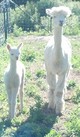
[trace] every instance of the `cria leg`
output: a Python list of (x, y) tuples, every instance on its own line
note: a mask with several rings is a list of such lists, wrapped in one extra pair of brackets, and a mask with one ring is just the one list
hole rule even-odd
[(20, 105), (20, 110), (22, 113), (23, 107), (23, 84), (21, 84), (19, 93)]
[(9, 119), (11, 115), (11, 89), (7, 89), (8, 100), (9, 110)]
[(12, 93), (11, 97), (12, 95), (11, 100), (11, 118), (10, 116), (11, 120), (15, 115), (16, 111), (16, 106), (17, 96), (18, 90), (19, 89), (15, 88), (13, 90), (12, 88)]
[(47, 73), (47, 81), (49, 85), (49, 94), (48, 92), (49, 103), (48, 107), (52, 109), (56, 108), (55, 107), (55, 94), (54, 93), (56, 85), (56, 76), (51, 73)]
[(55, 107), (56, 111), (55, 109), (56, 113), (57, 115), (58, 113), (58, 115), (62, 113), (64, 111), (65, 107), (64, 94), (65, 85), (66, 81), (66, 77), (65, 74), (61, 74), (60, 76), (59, 74), (58, 80), (55, 91), (55, 97), (56, 109)]
[(24, 86), (24, 77), (25, 73), (24, 75), (25, 72), (23, 71), (21, 83), (20, 88), (19, 94), (20, 104), (20, 109), (21, 113), (23, 109), (23, 98)]

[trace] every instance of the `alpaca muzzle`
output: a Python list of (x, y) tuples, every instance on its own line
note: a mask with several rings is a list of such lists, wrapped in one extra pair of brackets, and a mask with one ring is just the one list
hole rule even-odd
[(16, 57), (16, 60), (18, 60), (18, 57)]
[(61, 26), (63, 26), (63, 21), (60, 21), (59, 24)]

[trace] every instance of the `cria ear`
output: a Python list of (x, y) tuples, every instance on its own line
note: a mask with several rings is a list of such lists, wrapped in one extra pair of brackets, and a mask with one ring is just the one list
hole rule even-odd
[(11, 47), (8, 43), (7, 46), (7, 48), (10, 52)]
[(69, 10), (68, 9), (68, 13), (67, 17), (72, 16), (72, 12)]
[(21, 43), (17, 48), (17, 49), (21, 49), (23, 45), (23, 43)]

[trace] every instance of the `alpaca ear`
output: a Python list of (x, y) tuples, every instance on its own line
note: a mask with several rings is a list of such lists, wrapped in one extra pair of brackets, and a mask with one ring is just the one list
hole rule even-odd
[(72, 13), (69, 9), (67, 17), (72, 16)]
[(67, 7), (65, 7), (65, 10), (67, 14), (67, 17), (71, 16), (72, 14), (71, 10)]
[(7, 46), (7, 48), (10, 52), (11, 47), (8, 43)]
[(16, 48), (21, 49), (23, 45), (23, 44), (24, 43), (20, 43), (20, 45)]
[(46, 9), (46, 14), (51, 16), (51, 9)]
[(52, 7), (51, 9), (46, 9), (46, 14), (52, 17), (54, 16), (52, 15), (54, 15), (56, 11), (56, 7)]

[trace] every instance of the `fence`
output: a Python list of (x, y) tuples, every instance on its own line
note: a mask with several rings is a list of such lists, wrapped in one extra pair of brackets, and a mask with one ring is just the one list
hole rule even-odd
[(0, 4), (0, 45), (2, 45), (5, 41), (6, 43), (8, 33), (10, 32), (9, 29), (10, 25), (9, 24), (9, 20), (10, 16), (9, 18), (10, 11), (9, 0), (3, 0)]
[[(15, 20), (15, 15), (14, 17), (13, 12), (15, 10), (12, 11), (10, 7), (12, 4), (13, 6), (14, 7), (18, 7), (14, 9), (16, 9), (18, 13), (19, 12), (22, 10), (16, 3), (15, 3), (11, 0), (2, 0), (2, 2), (0, 4), (0, 45), (1, 45), (8, 40), (7, 39), (7, 38), (9, 34), (13, 29), (13, 27), (11, 21), (14, 20)], [(46, 24), (44, 21), (43, 23), (44, 19), (42, 19), (42, 24), (40, 24), (41, 28), (48, 31), (48, 32), (51, 31), (52, 31), (52, 19), (48, 18), (47, 22), (49, 22), (48, 25), (47, 30), (45, 26), (47, 25)], [(26, 14), (28, 14), (29, 18), (31, 18), (33, 20), (35, 19), (30, 15), (26, 12), (22, 11), (23, 13), (22, 13), (24, 17), (24, 14), (28, 15)], [(23, 26), (25, 26), (27, 21), (24, 21), (23, 24)], [(33, 21), (36, 23), (34, 24), (37, 24), (37, 21)], [(25, 29), (28, 30), (28, 28)]]
[(4, 20), (3, 7), (3, 2), (1, 2), (0, 5), (0, 45), (3, 44), (4, 40), (5, 37), (3, 36), (5, 35), (4, 32)]

